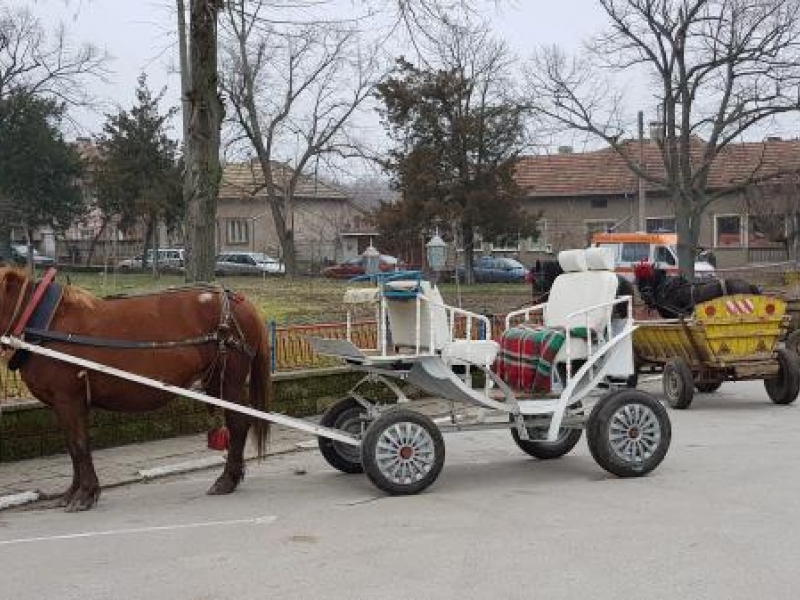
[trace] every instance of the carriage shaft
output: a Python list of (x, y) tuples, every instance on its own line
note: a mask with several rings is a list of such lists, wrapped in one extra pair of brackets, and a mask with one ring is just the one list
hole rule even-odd
[(355, 437), (338, 430), (321, 426), (304, 420), (275, 413), (261, 411), (195, 391), (170, 384), (93, 361), (73, 356), (51, 349), (28, 343), (18, 338), (9, 336), (0, 336), (0, 344), (82, 367), (137, 383), (142, 385), (196, 400), (225, 409), (230, 410), (253, 417), (351, 445), (360, 446), (360, 441)]

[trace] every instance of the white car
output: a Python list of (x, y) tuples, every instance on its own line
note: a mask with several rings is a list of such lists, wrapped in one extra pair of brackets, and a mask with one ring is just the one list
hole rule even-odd
[[(166, 248), (158, 250), (158, 268), (162, 271), (182, 271), (185, 266), (185, 257), (184, 250), (180, 248)], [(120, 261), (117, 265), (117, 268), (123, 271), (141, 270), (145, 268), (143, 261), (143, 255), (141, 254), (133, 258)], [(148, 252), (147, 268), (152, 267), (154, 253), (151, 248)]]
[(285, 267), (279, 260), (260, 252), (247, 252), (233, 251), (219, 254), (216, 258), (215, 269), (215, 274), (220, 275), (248, 275), (252, 274), (269, 275), (279, 275), (285, 273)]

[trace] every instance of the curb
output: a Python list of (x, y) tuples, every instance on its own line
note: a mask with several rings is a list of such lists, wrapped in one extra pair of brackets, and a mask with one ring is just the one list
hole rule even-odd
[[(161, 478), (179, 474), (203, 470), (223, 465), (225, 461), (224, 456), (214, 456), (140, 470), (134, 475), (122, 478), (111, 483), (101, 486), (101, 489), (109, 489), (136, 483), (146, 483)], [(26, 491), (0, 497), (0, 512), (5, 510), (22, 506), (36, 502), (45, 497), (40, 491)], [(275, 456), (312, 450), (317, 448), (317, 440), (306, 440), (268, 453), (265, 457)], [(259, 460), (254, 455), (245, 459), (247, 461)]]

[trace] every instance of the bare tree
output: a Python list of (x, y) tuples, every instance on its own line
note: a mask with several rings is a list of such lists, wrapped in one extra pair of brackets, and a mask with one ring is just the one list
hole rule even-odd
[[(683, 274), (693, 275), (693, 253), (703, 212), (714, 199), (775, 174), (766, 172), (762, 160), (729, 184), (710, 191), (708, 185), (711, 169), (725, 149), (747, 132), (778, 115), (800, 110), (800, 4), (793, 0), (599, 0), (611, 23), (609, 31), (592, 42), (583, 60), (570, 58), (556, 48), (545, 49), (536, 54), (529, 70), (529, 98), (539, 114), (562, 127), (585, 132), (606, 141), (638, 175), (663, 188), (675, 204), (679, 259)], [(663, 171), (645, 170), (623, 142), (626, 126), (621, 94), (603, 79), (599, 68), (619, 72), (635, 68), (649, 77), (663, 119), (657, 141), (663, 160)]]
[[(323, 24), (279, 28), (258, 18), (260, 13), (269, 3), (265, 0), (233, 0), (226, 5), (225, 26), (230, 35), (225, 41), (225, 66), (222, 84), (232, 109), (232, 124), (255, 154), (261, 169), (263, 188), (276, 229), (288, 273), (295, 273), (297, 268), (294, 223), (294, 193), (299, 179), (319, 157), (351, 148), (352, 135), (348, 127), (352, 117), (372, 92), (378, 73), (376, 60), (359, 48), (357, 34), (353, 29)], [(292, 171), (286, 178), (287, 171), (278, 162), (290, 162)]]

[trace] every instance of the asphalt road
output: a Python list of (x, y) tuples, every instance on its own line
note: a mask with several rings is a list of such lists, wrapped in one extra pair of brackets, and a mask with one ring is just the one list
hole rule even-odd
[(381, 496), (364, 476), (341, 474), (328, 467), (315, 451), (278, 457), (251, 467), (246, 481), (233, 497), (208, 497), (203, 494), (217, 470), (106, 490), (96, 511), (74, 515), (41, 508), (0, 512), (0, 597), (11, 599), (207, 599), (227, 598), (313, 599), (606, 599), (795, 599), (800, 597), (800, 549), (800, 406), (773, 406), (759, 383), (725, 384), (718, 394), (697, 397), (690, 411), (671, 411), (674, 443), (663, 465), (649, 477), (624, 481), (605, 474), (592, 460), (583, 441), (571, 455), (552, 462), (537, 462), (518, 451), (506, 431), (478, 432), (447, 436), (447, 464), (438, 481), (423, 495), (395, 498)]

